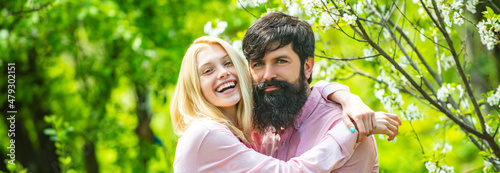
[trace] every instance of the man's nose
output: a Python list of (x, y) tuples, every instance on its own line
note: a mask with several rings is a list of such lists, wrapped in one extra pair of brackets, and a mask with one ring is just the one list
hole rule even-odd
[(265, 70), (264, 76), (263, 77), (264, 81), (270, 81), (272, 79), (277, 77), (275, 70), (272, 66), (266, 65)]

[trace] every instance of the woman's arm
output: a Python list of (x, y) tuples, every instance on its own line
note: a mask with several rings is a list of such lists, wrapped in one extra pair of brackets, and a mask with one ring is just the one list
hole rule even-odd
[(381, 112), (374, 113), (358, 96), (350, 93), (348, 87), (344, 85), (336, 83), (328, 83), (324, 81), (319, 81), (313, 86), (318, 88), (321, 93), (322, 93), (323, 97), (331, 101), (336, 102), (342, 105), (343, 109), (342, 116), (343, 121), (349, 128), (357, 126), (360, 136), (358, 141), (362, 141), (366, 135), (371, 134), (384, 134), (388, 135), (388, 141), (392, 140), (396, 136), (398, 132), (398, 127), (402, 123), (397, 115)]
[(185, 133), (189, 139), (187, 140), (180, 140), (177, 147), (176, 158), (174, 165), (175, 172), (329, 172), (343, 166), (353, 153), (356, 143), (357, 133), (351, 133), (341, 121), (327, 133), (320, 143), (299, 157), (295, 157), (288, 161), (284, 161), (261, 154), (245, 146), (237, 137), (233, 135), (229, 129), (223, 128), (210, 129), (206, 128), (195, 131), (196, 134)]
[(319, 81), (313, 86), (318, 88), (324, 98), (337, 103), (341, 104), (343, 109), (342, 116), (342, 120), (351, 130), (358, 129), (360, 138), (359, 137), (358, 141), (362, 141), (366, 135), (372, 134), (374, 129), (376, 128), (376, 123), (374, 113), (358, 96), (350, 93), (348, 87), (344, 85), (334, 82), (330, 83), (323, 81)]

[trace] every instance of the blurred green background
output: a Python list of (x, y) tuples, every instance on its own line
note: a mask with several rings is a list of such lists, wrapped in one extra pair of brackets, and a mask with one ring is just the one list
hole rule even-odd
[[(169, 115), (169, 103), (177, 78), (181, 60), (185, 52), (194, 39), (203, 35), (206, 22), (211, 22), (215, 25), (225, 20), (228, 24), (220, 37), (229, 41), (241, 40), (246, 30), (256, 19), (253, 15), (259, 16), (267, 11), (264, 7), (248, 9), (252, 14), (238, 7), (237, 1), (223, 0), (159, 0), (149, 1), (115, 0), (104, 1), (96, 0), (20, 1), (0, 1), (0, 65), (2, 69), (0, 85), (0, 103), (3, 116), (7, 109), (7, 63), (15, 63), (16, 71), (15, 105), (16, 115), (15, 132), (16, 160), (15, 165), (7, 164), (9, 140), (7, 133), (10, 124), (5, 117), (0, 120), (0, 141), (0, 170), (10, 172), (171, 172), (178, 137), (173, 132)], [(449, 143), (454, 149), (440, 157), (446, 157), (446, 164), (455, 167), (455, 172), (471, 172), (482, 171), (484, 163), (477, 149), (458, 128), (448, 121), (431, 116), (438, 113), (431, 110), (420, 110), (430, 116), (425, 119), (412, 122), (424, 148), (417, 143), (409, 122), (403, 122), (396, 142), (388, 142), (377, 137), (380, 167), (381, 172), (427, 172), (424, 165), (426, 154), (434, 154), (436, 144)], [(374, 110), (383, 109), (371, 90), (365, 90), (373, 86), (373, 82), (360, 77), (338, 82), (351, 86), (351, 92), (357, 94)], [(340, 41), (344, 55), (350, 52), (355, 56), (361, 56), (354, 43)], [(497, 78), (497, 64), (486, 61), (483, 70)], [(327, 32), (322, 32), (322, 37), (337, 37), (342, 41), (342, 34)], [(484, 55), (488, 57), (499, 57), (494, 52)], [(372, 66), (364, 66), (366, 70), (377, 68)]]

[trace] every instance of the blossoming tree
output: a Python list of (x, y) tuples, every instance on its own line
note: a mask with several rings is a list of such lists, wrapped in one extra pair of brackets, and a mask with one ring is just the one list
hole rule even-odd
[[(491, 0), (480, 1), (476, 0), (416, 0), (408, 1), (400, 0), (384, 1), (362, 0), (284, 0), (278, 1), (256, 0), (237, 0), (237, 5), (246, 10), (256, 7), (265, 7), (267, 12), (282, 11), (309, 21), (318, 33), (316, 56), (320, 57), (315, 67), (316, 79), (336, 80), (350, 78), (357, 75), (366, 77), (374, 81), (374, 86), (371, 91), (382, 104), (386, 111), (397, 113), (413, 127), (412, 122), (418, 120), (437, 116), (448, 121), (463, 132), (464, 140), (472, 142), (479, 150), (484, 159), (484, 171), (493, 170), (500, 171), (500, 151), (498, 134), (500, 105), (499, 66), (500, 7), (500, 2)], [(339, 40), (337, 37), (328, 37), (330, 32), (340, 33), (364, 46), (361, 56), (353, 58), (343, 55), (337, 56), (339, 51), (331, 51)], [(422, 147), (422, 152), (425, 156), (424, 164), (429, 172), (454, 172), (453, 167), (443, 163), (441, 156), (435, 154), (427, 155)], [(452, 150), (449, 144), (435, 146), (446, 152)], [(422, 110), (430, 110), (437, 115), (424, 115)], [(487, 65), (491, 67), (485, 72), (477, 69)], [(372, 70), (363, 70), (358, 66), (372, 66)], [(416, 140), (420, 143), (417, 132), (413, 130)], [(475, 82), (485, 78), (487, 82)], [(349, 52), (354, 55), (361, 51)], [(479, 61), (487, 64), (480, 65)]]

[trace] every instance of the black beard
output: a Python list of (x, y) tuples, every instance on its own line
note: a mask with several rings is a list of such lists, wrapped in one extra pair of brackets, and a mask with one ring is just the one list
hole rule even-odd
[[(308, 86), (305, 83), (305, 77), (301, 75), (295, 85), (291, 83), (284, 81), (272, 79), (272, 80), (263, 82), (256, 86), (253, 93), (254, 106), (252, 120), (253, 118), (253, 127), (261, 133), (264, 133), (269, 126), (274, 127), (278, 132), (282, 128), (286, 128), (292, 125), (302, 109), (308, 97), (306, 91)], [(272, 91), (264, 91), (264, 89), (269, 86), (275, 86), (279, 88)]]

